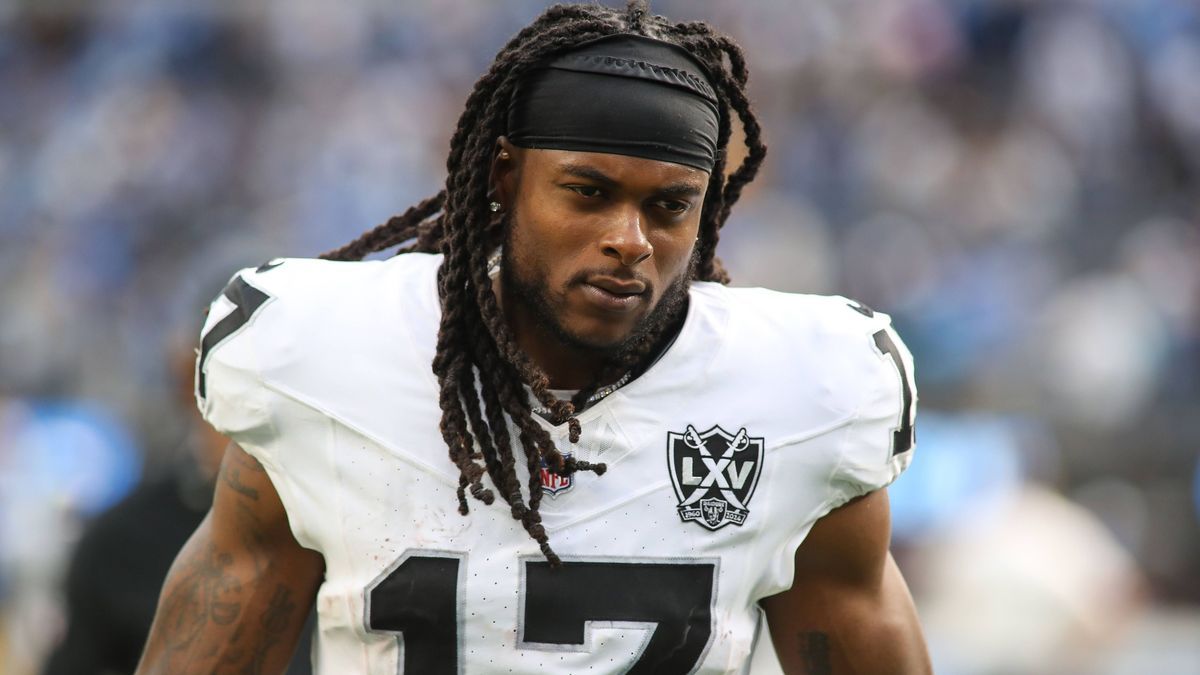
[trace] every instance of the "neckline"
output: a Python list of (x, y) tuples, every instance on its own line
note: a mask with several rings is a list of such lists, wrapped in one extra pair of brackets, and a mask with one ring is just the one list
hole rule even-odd
[[(634, 369), (627, 371), (613, 383), (600, 387), (584, 402), (585, 410), (604, 400), (629, 383), (633, 377)], [(548, 393), (561, 401), (570, 401), (580, 390), (547, 389)], [(535, 415), (545, 418), (551, 411), (540, 404), (527, 389), (527, 393), (531, 399), (532, 411)], [(656, 355), (656, 360), (661, 357), (665, 350)]]

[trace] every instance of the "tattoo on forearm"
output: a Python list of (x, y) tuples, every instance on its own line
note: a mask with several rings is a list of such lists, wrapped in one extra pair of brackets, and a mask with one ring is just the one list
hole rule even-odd
[(830, 656), (830, 651), (828, 635), (817, 631), (809, 631), (799, 634), (800, 652), (807, 675), (831, 675), (832, 671)]

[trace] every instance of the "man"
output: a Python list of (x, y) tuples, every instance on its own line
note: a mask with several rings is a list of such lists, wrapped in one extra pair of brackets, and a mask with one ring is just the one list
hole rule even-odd
[[(789, 673), (923, 673), (930, 669), (910, 597), (890, 554), (886, 487), (910, 462), (914, 400), (911, 359), (883, 315), (844, 300), (730, 289), (715, 253), (719, 228), (766, 153), (745, 92), (746, 69), (740, 48), (702, 23), (673, 24), (633, 3), (623, 12), (590, 5), (553, 7), (507, 44), (471, 94), (451, 143), (446, 190), (326, 257), (348, 261), (402, 243), (401, 254), (382, 262), (275, 261), (239, 274), (213, 306), (203, 335), (197, 375), (197, 399), (207, 419), (238, 444), (227, 451), (212, 510), (169, 573), (140, 673), (275, 672), (286, 662), (308, 606), (315, 601), (320, 630), (313, 658), (320, 673), (723, 673), (743, 670), (766, 615), (782, 664)], [(744, 128), (748, 157), (727, 179), (724, 161), (734, 113)]]

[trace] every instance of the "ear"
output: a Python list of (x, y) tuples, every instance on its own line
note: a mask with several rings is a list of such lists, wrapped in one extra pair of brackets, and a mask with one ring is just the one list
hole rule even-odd
[(514, 145), (504, 136), (499, 136), (496, 141), (489, 179), (489, 192), (494, 200), (501, 204), (501, 210), (510, 209), (515, 197), (519, 175), (519, 160), (521, 149)]

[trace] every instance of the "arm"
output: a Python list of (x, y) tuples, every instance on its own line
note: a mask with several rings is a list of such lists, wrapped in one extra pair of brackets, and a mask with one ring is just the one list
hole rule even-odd
[(785, 672), (794, 675), (870, 675), (885, 673), (902, 675), (931, 673), (931, 665), (912, 600), (904, 580), (888, 550), (890, 535), (890, 515), (886, 489), (881, 489), (838, 508), (818, 521), (795, 554), (795, 582), (790, 590), (762, 600), (775, 648)]
[(301, 547), (292, 536), (282, 503), (261, 464), (231, 443), (221, 466), (212, 509), (176, 558), (165, 581), (148, 641), (137, 671), (138, 675), (204, 673), (237, 669), (249, 673), (280, 673), (286, 668), (324, 573), (324, 562), (320, 554)]

